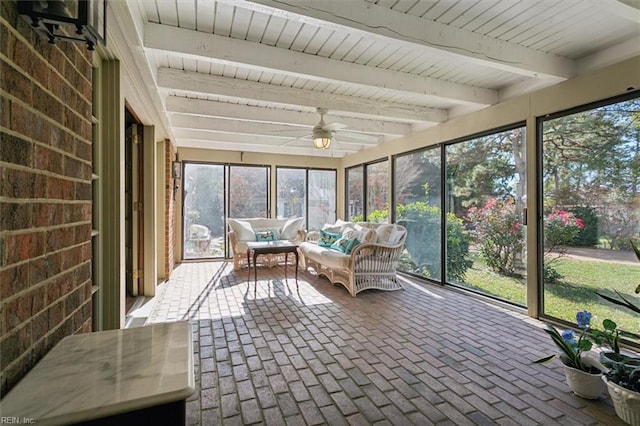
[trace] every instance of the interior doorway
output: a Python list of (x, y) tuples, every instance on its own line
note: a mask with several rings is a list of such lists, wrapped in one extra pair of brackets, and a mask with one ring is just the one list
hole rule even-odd
[(144, 182), (142, 165), (144, 160), (142, 145), (143, 127), (133, 112), (127, 107), (125, 111), (125, 224), (126, 268), (126, 293), (127, 297), (126, 308), (128, 310), (137, 296), (143, 294), (143, 275), (144, 243), (143, 192)]

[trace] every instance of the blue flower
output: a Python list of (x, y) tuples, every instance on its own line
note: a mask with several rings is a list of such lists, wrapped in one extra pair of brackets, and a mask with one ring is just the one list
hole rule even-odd
[(575, 333), (571, 330), (564, 330), (561, 335), (564, 341), (568, 343), (569, 345), (573, 345), (577, 344), (576, 339)]
[(588, 328), (590, 326), (590, 322), (592, 317), (591, 313), (587, 311), (581, 311), (576, 313), (576, 321), (579, 328), (584, 329)]

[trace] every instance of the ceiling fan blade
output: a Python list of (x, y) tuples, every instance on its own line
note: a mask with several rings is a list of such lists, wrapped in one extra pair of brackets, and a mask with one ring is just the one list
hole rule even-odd
[(332, 123), (325, 124), (322, 128), (323, 130), (330, 131), (334, 131), (346, 128), (348, 126), (342, 123), (336, 122)]
[(378, 136), (367, 134), (341, 130), (342, 131), (337, 131), (338, 135), (342, 135), (349, 138), (374, 143), (374, 142), (378, 142)]
[(300, 136), (296, 138), (293, 138), (289, 140), (282, 144), (280, 145), (283, 146), (287, 146), (293, 144), (298, 141), (304, 139), (309, 138), (313, 135), (309, 134), (305, 134), (307, 135)]

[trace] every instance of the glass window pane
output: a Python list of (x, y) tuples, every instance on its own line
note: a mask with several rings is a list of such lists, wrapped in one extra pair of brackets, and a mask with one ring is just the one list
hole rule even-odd
[(447, 191), (446, 198), (448, 212), (446, 217), (447, 245), (446, 277), (448, 282), (463, 286), (522, 306), (526, 306), (526, 262), (525, 258), (526, 236), (525, 227), (522, 220), (526, 197), (525, 127), (510, 130), (484, 136), (446, 146)]
[(363, 165), (346, 170), (347, 206), (346, 205), (347, 213), (347, 220), (360, 221), (364, 220), (364, 203), (363, 205), (364, 195), (363, 177), (364, 169)]
[(320, 230), (325, 223), (335, 223), (336, 219), (336, 172), (332, 170), (309, 170), (309, 178), (308, 189), (309, 203), (308, 230)]
[(296, 169), (278, 168), (276, 180), (277, 184), (277, 210), (276, 214), (278, 218), (283, 218), (306, 217), (306, 169)]
[(269, 174), (269, 167), (230, 166), (229, 199), (229, 218), (236, 218), (268, 217), (269, 212), (268, 207), (269, 182), (268, 178)]
[(639, 300), (634, 291), (640, 281), (640, 265), (631, 248), (631, 241), (639, 244), (640, 218), (640, 100), (637, 98), (542, 121), (542, 144), (543, 216), (542, 221), (544, 254), (543, 258), (544, 314), (574, 322), (576, 312), (586, 310), (598, 318), (594, 325), (602, 329), (602, 320), (609, 318), (624, 330), (640, 336), (640, 322), (637, 315), (630, 310), (613, 304), (596, 295), (596, 291), (618, 299), (616, 292), (637, 304)]
[(224, 224), (224, 166), (186, 163), (183, 176), (184, 188), (184, 213), (183, 234), (184, 238), (183, 259), (193, 259), (211, 257), (223, 257), (225, 252), (224, 243), (225, 239)]
[(440, 147), (396, 157), (394, 161), (394, 178), (396, 222), (407, 228), (407, 236), (405, 246), (405, 251), (401, 257), (400, 270), (420, 275), (437, 281), (441, 281), (441, 170)]
[(366, 202), (367, 204), (366, 209), (367, 221), (374, 222), (388, 222), (389, 192), (388, 160), (376, 163), (366, 166), (367, 186)]

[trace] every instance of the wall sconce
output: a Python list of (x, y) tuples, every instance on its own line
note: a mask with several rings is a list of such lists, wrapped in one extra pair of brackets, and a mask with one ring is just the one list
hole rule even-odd
[(174, 180), (175, 179), (182, 179), (182, 162), (178, 161), (174, 161), (173, 164), (173, 168), (172, 172)]
[[(89, 50), (94, 50), (96, 43), (106, 44), (106, 0), (18, 0), (18, 10), (20, 14), (32, 27), (39, 34), (48, 38), (49, 43), (53, 44), (57, 39), (61, 40), (86, 43)], [(63, 27), (67, 29), (66, 34), (60, 31)]]

